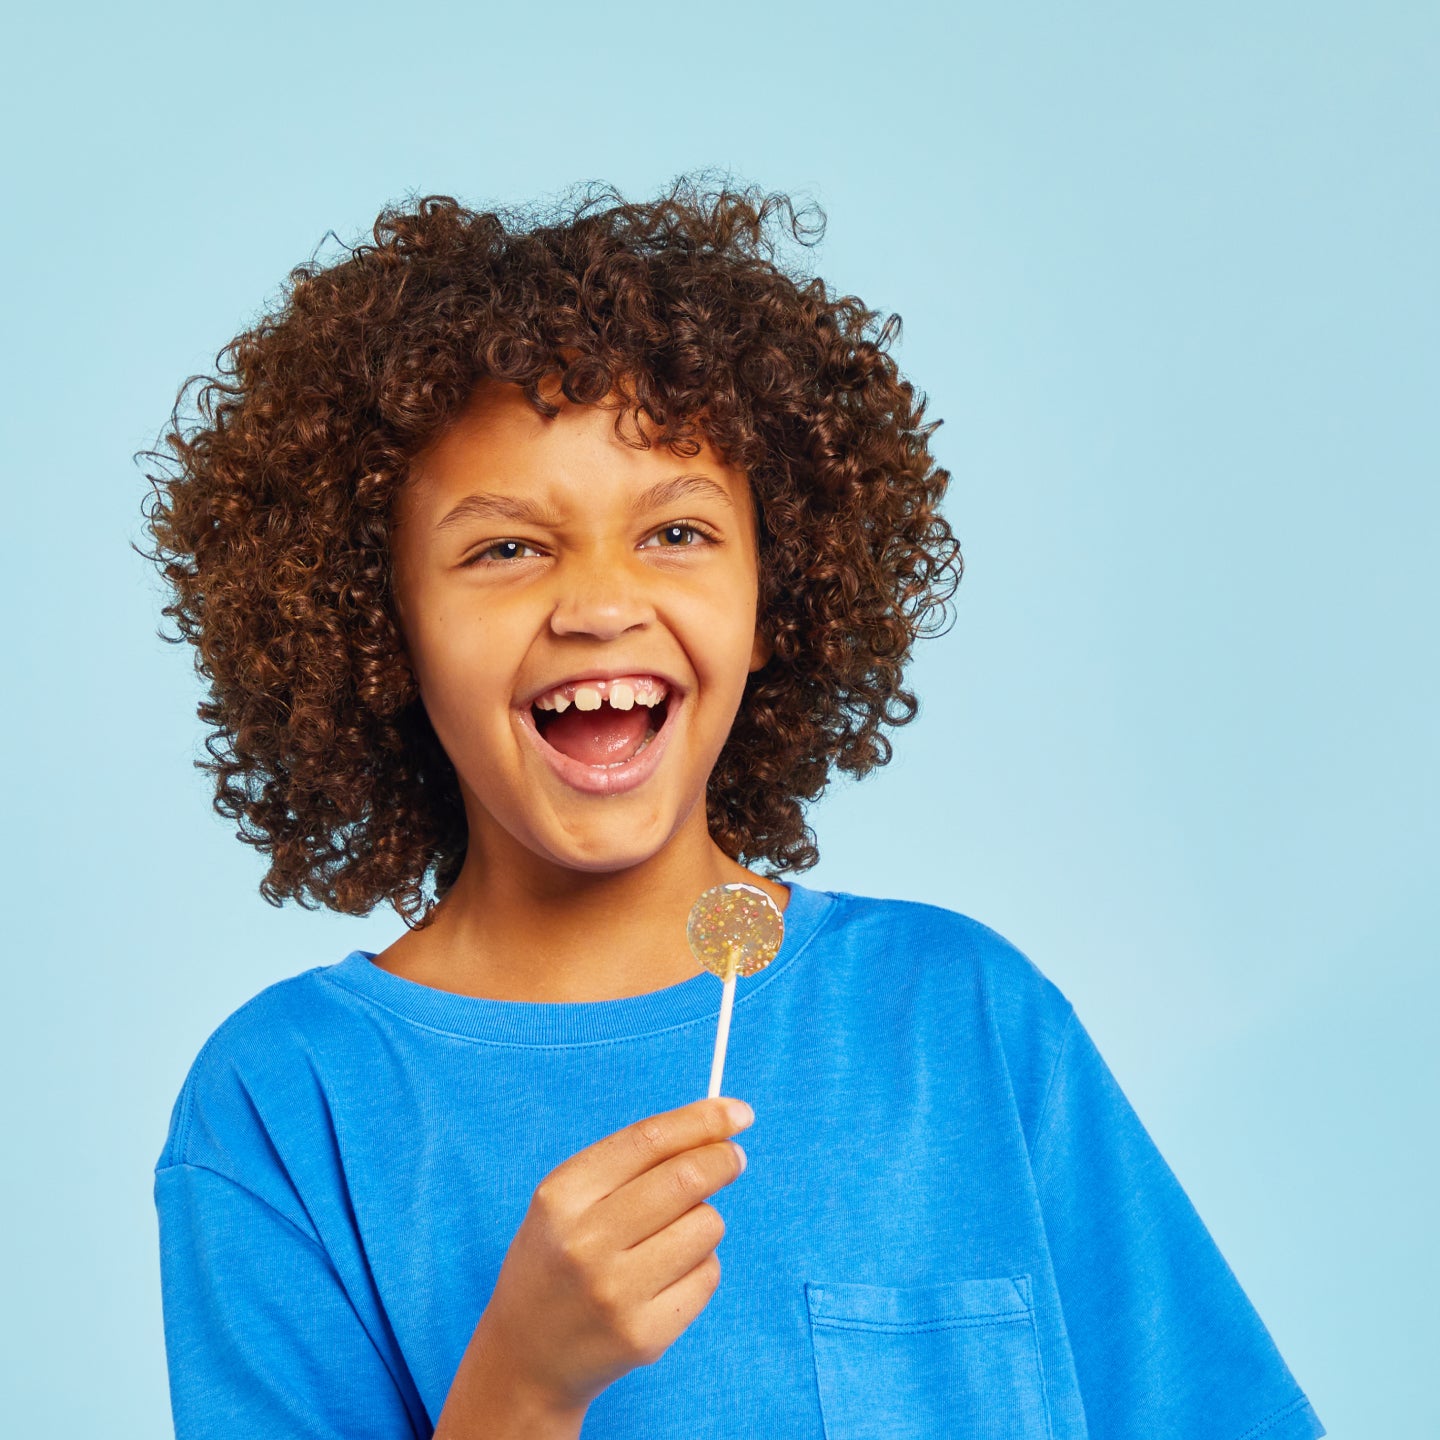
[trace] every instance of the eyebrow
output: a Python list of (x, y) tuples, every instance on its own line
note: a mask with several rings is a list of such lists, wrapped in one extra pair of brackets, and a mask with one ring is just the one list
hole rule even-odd
[[(533, 501), (481, 492), (469, 495), (460, 501), (437, 522), (435, 529), (439, 531), (454, 527), (468, 520), (503, 520), (543, 527), (559, 525), (559, 520), (553, 511)], [(686, 474), (659, 482), (634, 499), (629, 508), (633, 515), (668, 505), (687, 497), (719, 501), (733, 509), (733, 502), (727, 491), (713, 479), (699, 474)]]
[(500, 519), (541, 526), (554, 523), (554, 516), (542, 506), (530, 501), (485, 493), (474, 493), (462, 499), (436, 524), (435, 529), (439, 531), (454, 527), (468, 520)]

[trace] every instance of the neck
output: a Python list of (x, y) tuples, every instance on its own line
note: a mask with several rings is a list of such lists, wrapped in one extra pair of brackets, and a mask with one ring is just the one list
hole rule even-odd
[(438, 988), (496, 999), (557, 1003), (595, 1001), (645, 993), (684, 981), (702, 972), (685, 943), (685, 924), (695, 899), (712, 885), (741, 881), (759, 886), (783, 909), (789, 894), (785, 887), (753, 874), (721, 851), (702, 823), (685, 827), (657, 855), (621, 871), (598, 873), (571, 871), (540, 858), (505, 834), (487, 836), (479, 846), (473, 833), (463, 870), (425, 928), (408, 933), (376, 960), (387, 970)]

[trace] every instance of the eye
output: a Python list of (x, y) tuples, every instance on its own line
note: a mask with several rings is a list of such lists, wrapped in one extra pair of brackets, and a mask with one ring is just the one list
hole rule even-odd
[(473, 566), (482, 562), (491, 563), (501, 563), (526, 558), (521, 552), (528, 551), (533, 554), (539, 554), (538, 550), (527, 543), (517, 540), (507, 539), (491, 543), (462, 562), (463, 566)]
[[(715, 537), (698, 525), (691, 522), (676, 522), (662, 527), (657, 531), (643, 544), (641, 548), (684, 548), (705, 541), (712, 541)], [(652, 546), (652, 542), (658, 541), (658, 547)]]

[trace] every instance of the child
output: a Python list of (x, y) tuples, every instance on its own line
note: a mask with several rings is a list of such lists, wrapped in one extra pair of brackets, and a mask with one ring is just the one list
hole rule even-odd
[[(545, 221), (470, 212), (444, 197), (380, 216), (371, 245), (296, 271), (284, 307), (230, 344), (188, 430), (176, 419), (148, 518), (174, 599), (165, 612), (198, 650), (218, 807), (270, 861), (261, 893), (359, 914), (389, 901), (408, 931), (380, 955), (360, 951), (267, 989), (214, 1032), (186, 1079), (156, 1171), (167, 1349), (178, 1437), (681, 1437), (1310, 1440), (1324, 1432), (1236, 1281), (1063, 996), (1025, 957), (979, 923), (939, 908), (814, 891), (776, 878), (817, 860), (802, 810), (837, 768), (858, 777), (890, 757), (883, 731), (916, 713), (901, 671), (961, 573), (919, 399), (886, 351), (895, 323), (776, 262), (775, 224), (804, 232), (787, 200), (680, 185), (651, 205), (605, 193)], [(760, 886), (784, 912), (785, 942), (771, 966), (738, 982), (726, 1074), (729, 1099), (703, 1100), (722, 987), (688, 953), (684, 921), (703, 890), (732, 880)]]

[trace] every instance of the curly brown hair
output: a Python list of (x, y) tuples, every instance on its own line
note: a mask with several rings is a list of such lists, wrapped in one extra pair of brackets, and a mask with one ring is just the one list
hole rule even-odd
[[(270, 860), (261, 895), (361, 915), (387, 900), (408, 924), (423, 924), (460, 872), (468, 838), (457, 778), (423, 711), (392, 605), (387, 538), (393, 503), (412, 461), (459, 413), (482, 379), (516, 384), (539, 414), (557, 414), (540, 390), (550, 380), (575, 404), (623, 397), (615, 432), (626, 414), (649, 418), (656, 442), (694, 456), (697, 433), (750, 479), (759, 518), (760, 619), (774, 655), (749, 681), (735, 723), (707, 785), (708, 826), (720, 848), (739, 861), (803, 871), (819, 858), (801, 806), (823, 792), (833, 767), (858, 778), (891, 758), (883, 728), (909, 723), (918, 705), (901, 680), (915, 638), (943, 629), (963, 560), (939, 505), (950, 476), (931, 458), (924, 404), (887, 352), (901, 325), (784, 263), (782, 242), (815, 243), (825, 216), (775, 194), (681, 177), (656, 201), (629, 204), (611, 187), (583, 187), (551, 210), (476, 212), (442, 195), (383, 210), (366, 241), (328, 265), (315, 259), (294, 269), (278, 306), (219, 353), (214, 375), (189, 378), (155, 449), (145, 516), (156, 562), (173, 596), (162, 612), (191, 644), (209, 695), (199, 705), (219, 813)], [(195, 386), (193, 418), (181, 411)]]

